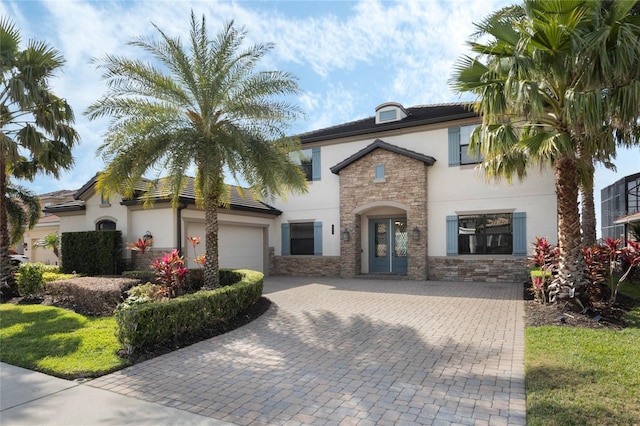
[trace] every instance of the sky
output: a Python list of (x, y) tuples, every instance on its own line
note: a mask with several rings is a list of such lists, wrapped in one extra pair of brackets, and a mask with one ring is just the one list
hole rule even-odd
[[(247, 30), (247, 43), (274, 43), (275, 47), (259, 65), (262, 69), (288, 71), (297, 77), (301, 92), (294, 101), (302, 108), (306, 117), (293, 123), (290, 133), (295, 134), (340, 124), (374, 115), (376, 106), (389, 101), (398, 102), (406, 107), (472, 100), (451, 91), (448, 84), (454, 62), (463, 55), (469, 53), (466, 42), (474, 31), (474, 25), (496, 9), (513, 3), (509, 0), (411, 0), (311, 1), (296, 0), (280, 1), (263, 0), (259, 1), (65, 1), (3, 0), (0, 4), (0, 15), (9, 17), (21, 31), (23, 43), (30, 39), (42, 40), (60, 51), (66, 60), (64, 70), (51, 82), (54, 93), (67, 99), (76, 114), (75, 127), (82, 141), (74, 148), (75, 167), (57, 180), (44, 176), (22, 184), (37, 194), (65, 189), (74, 190), (79, 188), (104, 167), (104, 162), (96, 154), (108, 126), (108, 118), (91, 121), (82, 113), (107, 90), (100, 72), (91, 61), (110, 53), (141, 59), (141, 50), (125, 45), (129, 41), (140, 36), (158, 38), (154, 24), (169, 35), (188, 40), (191, 9), (198, 17), (205, 16), (211, 35), (216, 34), (225, 22), (231, 21)], [(598, 167), (595, 178), (596, 211), (599, 216), (600, 190), (622, 177), (640, 171), (640, 148), (619, 151), (616, 161), (617, 172)]]

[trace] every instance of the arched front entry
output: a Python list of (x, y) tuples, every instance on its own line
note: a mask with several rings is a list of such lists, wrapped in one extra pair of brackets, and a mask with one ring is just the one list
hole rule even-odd
[(407, 223), (406, 217), (401, 217), (397, 218), (379, 218), (369, 219), (369, 259), (370, 273), (390, 273), (403, 275), (407, 273), (407, 260), (408, 246)]

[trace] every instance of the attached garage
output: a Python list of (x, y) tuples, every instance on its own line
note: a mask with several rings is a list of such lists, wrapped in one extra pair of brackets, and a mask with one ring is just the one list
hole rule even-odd
[[(219, 224), (219, 260), (221, 268), (242, 268), (265, 272), (265, 263), (264, 259), (266, 254), (265, 239), (264, 233), (266, 228), (253, 226), (225, 224)], [(201, 242), (196, 248), (197, 254), (200, 255), (204, 253), (204, 244), (205, 226), (203, 222), (189, 222), (186, 227), (186, 237), (201, 236)], [(194, 254), (193, 247), (188, 241), (185, 245), (185, 253), (189, 260), (189, 267), (198, 267), (193, 260)]]

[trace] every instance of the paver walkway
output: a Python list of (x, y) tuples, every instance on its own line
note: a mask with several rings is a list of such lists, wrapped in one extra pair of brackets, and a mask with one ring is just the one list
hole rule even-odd
[(266, 277), (264, 294), (275, 303), (261, 318), (237, 330), (125, 369), (92, 381), (89, 385), (241, 425), (277, 424), (358, 425), (426, 424), (525, 425), (524, 369), (523, 364), (524, 336), (522, 286), (517, 284), (484, 283), (418, 282), (384, 280), (284, 277)]

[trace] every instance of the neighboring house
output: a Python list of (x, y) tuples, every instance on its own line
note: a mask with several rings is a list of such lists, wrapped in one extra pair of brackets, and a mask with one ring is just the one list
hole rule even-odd
[[(536, 235), (557, 241), (556, 200), (553, 171), (532, 168), (526, 180), (512, 184), (488, 182), (476, 169), (478, 160), (467, 152), (470, 133), (481, 120), (462, 103), (405, 108), (398, 103), (386, 103), (376, 108), (375, 116), (300, 135), (302, 151), (293, 155), (308, 176), (309, 192), (302, 195), (291, 195), (286, 199), (267, 200), (268, 204), (241, 197), (233, 186), (229, 208), (219, 210), (219, 251), (221, 267), (254, 269), (269, 274), (341, 276), (345, 277), (387, 275), (391, 274), (415, 280), (520, 281), (527, 279), (526, 254)], [(125, 243), (134, 242), (148, 232), (153, 236), (152, 256), (178, 247), (193, 268), (195, 254), (187, 237), (201, 235), (204, 244), (204, 212), (196, 207), (192, 179), (181, 194), (179, 206), (174, 209), (162, 190), (150, 195), (157, 202), (149, 209), (142, 207), (142, 191), (133, 200), (123, 200), (119, 194), (107, 199), (96, 192), (94, 177), (75, 193), (73, 200), (47, 207), (45, 211), (60, 216), (60, 232), (109, 229), (121, 229)], [(203, 244), (197, 248), (197, 255), (205, 253)], [(124, 256), (131, 259), (131, 250), (125, 250)]]
[(624, 240), (630, 239), (629, 225), (635, 223), (640, 224), (640, 173), (636, 173), (622, 178), (601, 190), (601, 231), (603, 239), (609, 238), (614, 239), (622, 238)]
[[(18, 247), (17, 251), (22, 253), (28, 257), (31, 262), (41, 262), (45, 264), (58, 264), (59, 261), (51, 248), (38, 247), (34, 247), (34, 243), (49, 234), (59, 233), (59, 217), (53, 214), (44, 212), (37, 224), (34, 228), (25, 230), (22, 247)], [(73, 199), (75, 191), (71, 190), (61, 190), (38, 195), (43, 211), (50, 206)]]
[[(124, 259), (132, 259), (132, 252), (126, 248), (126, 243), (133, 243), (148, 233), (153, 236), (153, 243), (149, 255), (139, 258), (136, 268), (146, 268), (152, 256), (158, 256), (175, 248), (181, 249), (190, 268), (199, 266), (193, 260), (196, 256), (188, 238), (192, 236), (202, 236), (202, 242), (196, 249), (198, 255), (204, 254), (204, 211), (196, 207), (193, 179), (189, 179), (188, 184), (180, 194), (179, 205), (174, 209), (166, 191), (158, 190), (149, 196), (155, 201), (149, 209), (143, 206), (143, 191), (138, 192), (133, 200), (124, 200), (119, 193), (108, 198), (96, 191), (96, 176), (75, 193), (72, 200), (47, 207), (46, 212), (56, 214), (60, 219), (60, 232), (90, 231), (97, 230), (121, 230), (125, 244)], [(221, 268), (247, 268), (268, 273), (268, 252), (269, 231), (273, 226), (274, 218), (282, 212), (261, 202), (255, 201), (247, 193), (247, 198), (241, 197), (236, 187), (231, 187), (231, 196), (228, 208), (220, 208), (218, 213), (219, 229), (219, 257)]]
[(373, 117), (306, 133), (300, 136), (303, 147), (301, 162), (309, 181), (309, 193), (269, 202), (283, 213), (273, 220), (277, 222), (272, 274), (357, 276), (362, 275), (395, 274), (416, 280), (519, 281), (526, 279), (526, 254), (535, 237), (541, 235), (557, 241), (556, 200), (553, 171), (532, 168), (523, 183), (515, 179), (512, 184), (488, 182), (476, 169), (477, 159), (467, 153), (470, 133), (481, 120), (463, 104), (447, 104), (406, 108), (396, 103), (386, 103), (377, 107)]

